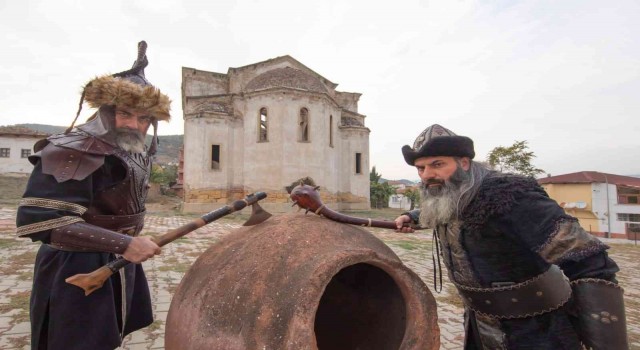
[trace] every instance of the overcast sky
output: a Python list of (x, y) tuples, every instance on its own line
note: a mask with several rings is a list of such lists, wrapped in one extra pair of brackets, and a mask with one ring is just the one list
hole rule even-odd
[[(338, 90), (363, 93), (358, 107), (370, 129), (370, 161), (386, 179), (418, 179), (415, 170), (404, 163), (400, 150), (429, 125), (437, 123), (474, 140), (477, 160), (485, 160), (491, 149), (525, 139), (536, 156), (534, 165), (553, 175), (590, 170), (625, 175), (640, 174), (640, 2), (636, 0), (518, 1), (292, 1), (195, 1), (165, 0), (143, 1), (22, 1), (0, 0), (0, 125), (35, 123), (69, 126), (76, 112), (80, 89), (92, 77), (131, 68), (138, 40), (149, 42), (147, 78), (173, 99), (171, 123), (160, 125), (160, 134), (182, 134), (181, 66), (226, 73), (229, 67), (238, 67), (288, 54), (338, 85)], [(86, 106), (81, 121), (92, 113)]]

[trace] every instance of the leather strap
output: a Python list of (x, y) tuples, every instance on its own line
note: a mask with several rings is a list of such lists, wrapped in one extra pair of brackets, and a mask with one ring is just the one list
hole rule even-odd
[(571, 282), (574, 294), (574, 303), (573, 307), (577, 317), (577, 331), (580, 338), (587, 349), (616, 349), (625, 350), (629, 348), (623, 293), (623, 289), (616, 284), (605, 280), (589, 278), (575, 280)]
[(557, 309), (566, 303), (571, 296), (571, 288), (568, 280), (559, 267), (552, 264), (547, 271), (527, 281), (503, 287), (489, 288), (475, 288), (454, 283), (458, 289), (466, 306), (478, 313), (491, 318), (508, 319), (529, 317), (546, 313)]
[(143, 228), (146, 211), (144, 211), (137, 214), (125, 215), (97, 215), (86, 213), (83, 215), (83, 219), (88, 223), (108, 230), (120, 232), (133, 237), (137, 236)]

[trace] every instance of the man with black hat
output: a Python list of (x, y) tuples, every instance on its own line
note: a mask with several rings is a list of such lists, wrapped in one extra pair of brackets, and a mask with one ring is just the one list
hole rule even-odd
[(465, 306), (465, 349), (582, 349), (582, 344), (594, 349), (628, 349), (622, 289), (614, 278), (619, 266), (606, 255), (607, 246), (581, 228), (577, 219), (566, 214), (532, 178), (491, 171), (473, 161), (475, 154), (472, 140), (436, 124), (424, 130), (415, 141), (413, 147), (404, 146), (402, 150), (406, 163), (416, 167), (422, 182), (422, 201), (420, 209), (403, 214), (395, 220), (399, 231), (412, 232), (411, 228), (402, 228), (402, 224), (410, 222), (434, 229), (434, 247), (441, 250), (433, 260), (443, 258), (451, 281), (458, 291)]
[[(67, 131), (40, 141), (33, 148), (37, 152), (28, 159), (35, 165), (17, 212), (17, 234), (42, 243), (36, 258), (30, 305), (33, 349), (113, 349), (120, 346), (124, 336), (153, 322), (149, 288), (140, 262), (160, 253), (159, 246), (147, 237), (138, 237), (144, 223), (145, 203), (151, 169), (150, 156), (154, 154), (157, 146), (157, 120), (169, 121), (170, 99), (146, 80), (143, 69), (147, 66), (146, 42), (138, 43), (138, 56), (132, 68), (123, 72), (94, 79), (84, 87), (77, 117), (84, 101), (98, 110), (86, 123), (73, 128), (74, 121)], [(65, 283), (65, 279), (76, 274), (91, 272), (115, 259), (117, 254), (133, 262), (115, 274), (100, 288), (86, 297), (79, 287)], [(150, 148), (145, 145), (145, 136), (150, 125), (155, 129)]]

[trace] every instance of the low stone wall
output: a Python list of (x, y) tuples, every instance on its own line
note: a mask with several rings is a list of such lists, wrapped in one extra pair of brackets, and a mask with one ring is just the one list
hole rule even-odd
[[(201, 189), (189, 190), (185, 189), (182, 206), (182, 212), (187, 213), (202, 213), (217, 209), (234, 201), (243, 198), (250, 193), (242, 188), (222, 189)], [(369, 200), (365, 197), (357, 196), (347, 192), (340, 192), (336, 194), (320, 190), (321, 201), (330, 208), (337, 210), (365, 210), (369, 209)], [(261, 206), (267, 210), (276, 213), (290, 212), (293, 204), (287, 192), (283, 190), (281, 191), (265, 191), (268, 197), (260, 202)]]

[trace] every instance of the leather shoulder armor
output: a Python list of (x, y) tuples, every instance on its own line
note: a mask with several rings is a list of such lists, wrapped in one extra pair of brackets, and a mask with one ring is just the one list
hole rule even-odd
[(47, 139), (49, 142), (39, 153), (42, 163), (42, 170), (44, 174), (52, 175), (59, 182), (64, 182), (71, 179), (76, 180), (83, 180), (103, 165), (105, 156), (112, 154), (116, 151), (115, 147), (89, 134), (79, 131), (75, 131), (68, 134), (60, 134), (51, 136)]

